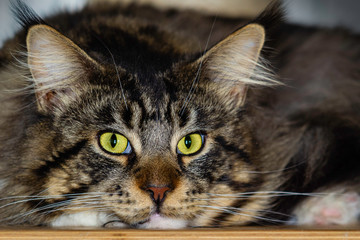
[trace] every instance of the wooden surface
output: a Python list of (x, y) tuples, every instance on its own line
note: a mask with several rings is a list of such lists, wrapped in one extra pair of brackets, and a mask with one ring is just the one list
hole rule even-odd
[(288, 240), (295, 239), (300, 240), (339, 239), (345, 240), (356, 239), (360, 239), (360, 230), (354, 229), (310, 230), (312, 229), (270, 229), (254, 228), (252, 229), (197, 229), (173, 231), (169, 230), (161, 230), (157, 231), (151, 230), (96, 230), (92, 229), (72, 230), (48, 229), (4, 229), (0, 230), (0, 239), (10, 240), (15, 239), (24, 240), (22, 239), (43, 240), (49, 239), (54, 240), (63, 240), (82, 239), (86, 240), (91, 239), (121, 240), (134, 239), (158, 239), (156, 240), (164, 239), (175, 240), (188, 239), (231, 239), (262, 240), (267, 239), (280, 240), (284, 239)]

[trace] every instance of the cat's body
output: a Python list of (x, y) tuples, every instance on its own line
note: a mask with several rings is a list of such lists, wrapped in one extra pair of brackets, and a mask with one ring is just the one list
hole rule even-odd
[[(354, 215), (341, 224), (353, 224), (359, 211), (360, 135), (360, 37), (343, 31), (322, 30), (286, 25), (271, 30), (279, 16), (268, 13), (237, 31), (241, 20), (207, 17), (192, 12), (162, 11), (137, 6), (123, 7), (106, 5), (89, 7), (78, 13), (61, 15), (46, 20), (52, 28), (33, 18), (19, 17), (27, 29), (6, 43), (0, 54), (0, 76), (3, 87), (13, 91), (2, 93), (1, 126), (1, 195), (0, 218), (3, 224), (19, 224), (65, 226), (112, 226), (148, 228), (174, 228), (198, 226), (226, 226), (258, 223), (277, 224), (288, 223), (295, 212), (301, 224), (322, 223), (302, 210), (323, 204), (309, 203), (297, 204), (310, 193), (321, 193), (308, 199), (331, 197), (344, 205), (351, 205)], [(269, 58), (280, 79), (286, 85), (279, 84), (265, 66), (264, 58)], [(15, 51), (22, 45), (27, 45), (27, 54), (23, 56)], [(119, 152), (114, 153), (122, 140), (126, 143)], [(13, 55), (21, 61), (17, 65)]]

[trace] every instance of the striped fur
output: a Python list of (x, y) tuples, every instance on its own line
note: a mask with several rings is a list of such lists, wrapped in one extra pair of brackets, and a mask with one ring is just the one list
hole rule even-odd
[[(296, 202), (307, 196), (321, 196), (311, 192), (332, 182), (329, 177), (341, 162), (328, 154), (338, 157), (345, 152), (334, 148), (342, 142), (350, 143), (345, 167), (352, 165), (354, 177), (360, 170), (354, 161), (360, 155), (355, 148), (359, 142), (359, 115), (346, 108), (347, 101), (357, 108), (360, 102), (356, 94), (346, 97), (334, 97), (346, 112), (343, 116), (320, 105), (317, 114), (310, 111), (314, 104), (309, 100), (302, 103), (287, 100), (289, 88), (280, 83), (266, 62), (270, 55), (263, 46), (270, 38), (269, 26), (276, 23), (280, 15), (274, 4), (258, 18), (235, 31), (231, 28), (233, 20), (219, 18), (215, 25), (212, 18), (188, 12), (164, 12), (149, 8), (117, 5), (89, 6), (77, 13), (65, 13), (43, 20), (19, 1), (15, 8), (16, 13), (23, 11), (19, 18), (26, 29), (6, 43), (0, 54), (0, 76), (2, 89), (8, 89), (0, 94), (5, 108), (0, 114), (1, 139), (0, 156), (0, 225), (89, 226), (153, 228), (211, 227), (256, 224), (282, 224), (288, 222)], [(106, 130), (127, 136), (133, 152), (125, 155), (108, 154), (99, 145), (99, 135)], [(182, 156), (176, 150), (179, 140), (191, 132), (204, 135), (204, 145), (197, 154)], [(167, 187), (164, 198), (157, 201), (148, 186)], [(334, 178), (338, 184), (348, 181), (356, 181), (355, 177), (347, 179), (339, 172)], [(354, 92), (358, 93), (358, 82), (348, 79)], [(293, 71), (294, 65), (289, 65), (278, 72)], [(287, 52), (275, 41), (281, 51), (278, 55), (286, 57)], [(193, 26), (208, 26), (196, 34)], [(355, 46), (352, 36), (346, 34), (350, 46)], [(329, 125), (321, 113), (335, 121)], [(337, 139), (332, 131), (346, 133)], [(309, 91), (300, 95), (306, 100)], [(183, 18), (188, 18), (189, 24), (183, 24)], [(206, 43), (206, 51), (198, 46)], [(300, 35), (308, 30), (299, 28)], [(18, 48), (26, 44), (26, 50)], [(291, 43), (293, 39), (284, 37)]]

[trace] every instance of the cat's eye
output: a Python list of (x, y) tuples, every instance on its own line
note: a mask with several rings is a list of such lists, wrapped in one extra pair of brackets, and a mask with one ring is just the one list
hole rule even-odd
[(177, 146), (177, 153), (183, 155), (189, 155), (194, 154), (200, 151), (203, 145), (204, 141), (204, 135), (196, 133), (195, 133), (184, 136), (178, 143)]
[(105, 132), (100, 135), (99, 140), (99, 144), (102, 149), (106, 152), (110, 153), (111, 154), (127, 154), (131, 153), (131, 146), (127, 138), (120, 134), (111, 132)]

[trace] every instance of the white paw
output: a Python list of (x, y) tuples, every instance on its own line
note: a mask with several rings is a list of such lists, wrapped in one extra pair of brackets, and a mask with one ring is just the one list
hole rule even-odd
[(360, 211), (360, 196), (356, 192), (350, 191), (348, 192), (340, 191), (325, 194), (321, 194), (318, 196), (309, 197), (305, 200), (295, 209), (294, 214), (296, 218), (296, 225), (326, 226), (333, 225), (352, 225), (358, 223), (359, 219)]
[[(101, 227), (108, 223), (112, 223), (112, 218), (107, 214), (99, 212), (91, 211), (84, 211), (82, 212), (73, 213), (69, 214), (65, 214), (61, 215), (51, 222), (50, 225), (53, 227)], [(127, 225), (121, 223), (113, 222), (117, 224), (111, 224), (108, 226), (112, 227), (123, 228)]]

